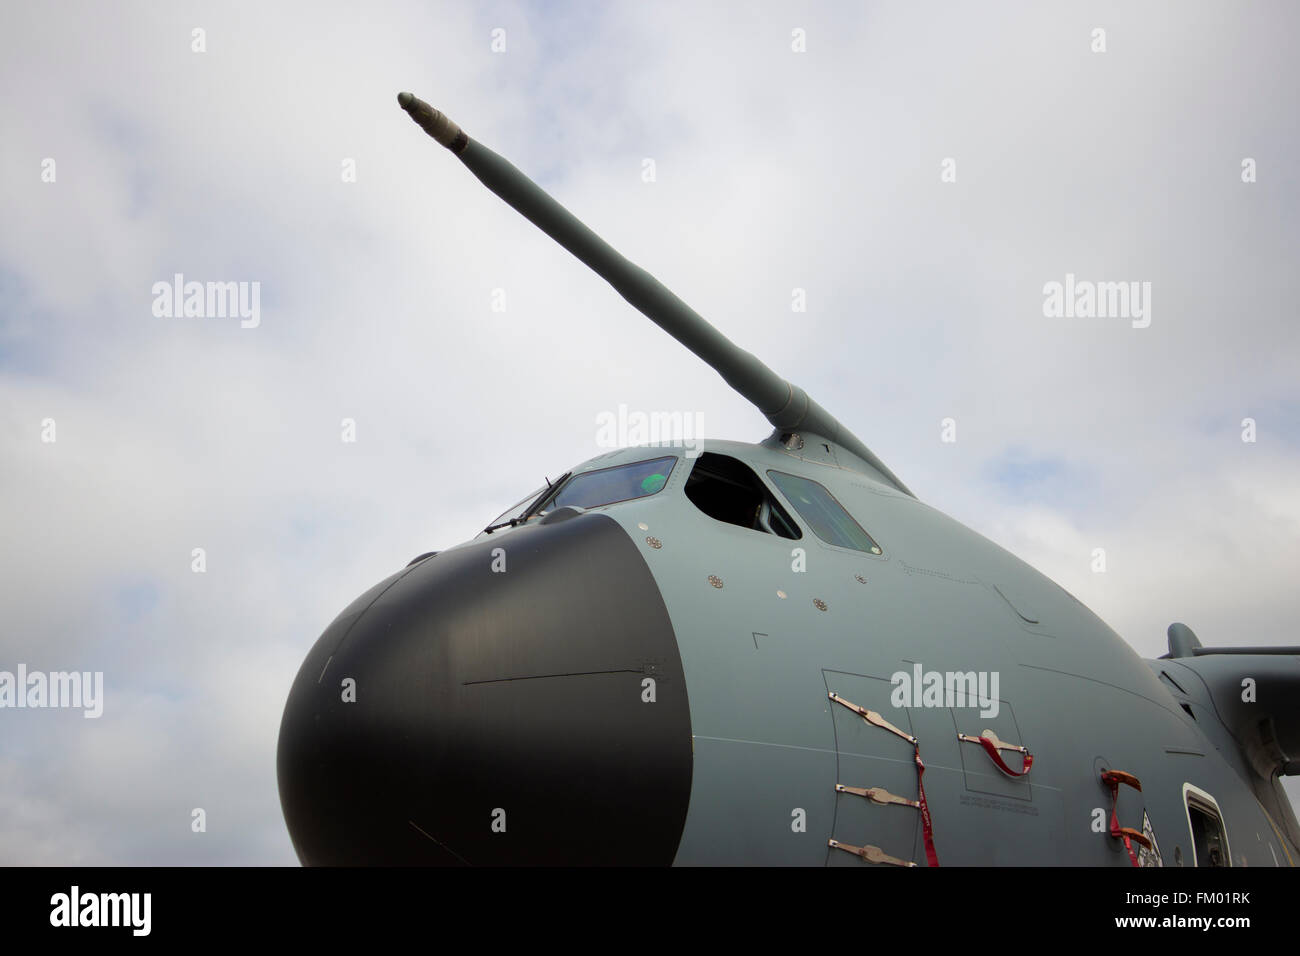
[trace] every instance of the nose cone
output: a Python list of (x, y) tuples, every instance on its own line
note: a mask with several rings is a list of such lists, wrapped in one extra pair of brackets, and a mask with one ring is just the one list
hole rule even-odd
[(677, 645), (662, 597), (638, 548), (615, 521), (602, 514), (585, 514), (521, 528), (425, 559), (368, 591), (327, 628), (300, 669), (286, 704), (278, 744), (277, 771), (283, 811), (298, 856), (305, 865), (669, 864), (675, 855), (690, 795), (692, 751), (688, 702)]

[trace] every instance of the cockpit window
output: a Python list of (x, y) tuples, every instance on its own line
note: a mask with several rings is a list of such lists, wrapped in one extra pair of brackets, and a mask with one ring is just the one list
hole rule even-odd
[(797, 541), (803, 534), (751, 468), (740, 460), (716, 453), (704, 453), (698, 458), (685, 485), (685, 496), (703, 513), (718, 521)]
[(881, 549), (871, 537), (838, 502), (825, 487), (813, 480), (769, 469), (768, 476), (818, 537), (831, 545), (881, 555)]
[(525, 508), (540, 498), (546, 488), (539, 488), (510, 507), (489, 523), (488, 528), (496, 528), (521, 515)]
[(673, 455), (652, 460), (611, 467), (576, 475), (563, 486), (549, 504), (548, 509), (569, 506), (588, 508), (654, 495), (664, 487), (677, 460)]

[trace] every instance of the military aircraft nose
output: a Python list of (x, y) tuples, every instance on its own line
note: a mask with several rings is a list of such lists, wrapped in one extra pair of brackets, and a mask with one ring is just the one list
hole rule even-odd
[(298, 857), (307, 865), (408, 864), (668, 864), (675, 856), (689, 797), (692, 755), (688, 702), (677, 645), (659, 589), (637, 547), (616, 522), (604, 515), (569, 512), (426, 559), (382, 582), (347, 608), (320, 637), (297, 674), (285, 708), (278, 745), (277, 772), (283, 811)]

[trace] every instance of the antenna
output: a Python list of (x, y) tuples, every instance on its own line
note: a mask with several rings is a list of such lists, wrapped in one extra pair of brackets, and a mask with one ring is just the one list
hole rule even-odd
[(833, 443), (869, 465), (898, 490), (916, 497), (860, 440), (798, 387), (783, 379), (753, 355), (738, 347), (650, 274), (627, 260), (512, 164), (487, 147), (468, 137), (454, 121), (407, 91), (398, 95), (399, 105), (434, 139), (452, 151), (484, 185), (608, 282), (628, 302), (718, 372), (729, 385), (760, 410), (777, 431), (777, 439), (782, 433), (797, 432)]

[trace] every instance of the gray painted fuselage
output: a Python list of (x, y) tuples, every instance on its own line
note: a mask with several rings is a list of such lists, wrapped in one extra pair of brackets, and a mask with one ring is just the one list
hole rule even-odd
[[(814, 442), (797, 454), (770, 440), (762, 445), (707, 441), (702, 449), (744, 461), (782, 501), (767, 469), (803, 474), (823, 484), (881, 546), (880, 556), (825, 544), (792, 512), (803, 533), (796, 541), (711, 519), (683, 491), (694, 461), (680, 448), (626, 448), (580, 465), (574, 473), (675, 453), (681, 456), (665, 487), (655, 495), (594, 509), (617, 521), (640, 548), (667, 606), (679, 648), (689, 700), (694, 760), (689, 810), (676, 858), (678, 864), (866, 865), (854, 855), (828, 848), (828, 840), (879, 847), (892, 856), (925, 865), (919, 813), (909, 807), (877, 805), (834, 786), (880, 787), (911, 800), (918, 794), (911, 746), (828, 699), (831, 692), (877, 712), (918, 739), (940, 865), (1132, 865), (1120, 841), (1098, 830), (1099, 813), (1108, 824), (1112, 799), (1099, 774), (1109, 768), (1138, 776), (1143, 790), (1120, 787), (1119, 824), (1141, 830), (1146, 814), (1165, 865), (1194, 865), (1185, 784), (1214, 797), (1223, 817), (1232, 865), (1290, 865), (1298, 850), (1283, 834), (1295, 821), (1279, 787), (1253, 773), (1207, 699), (1196, 699), (1190, 661), (1144, 661), (1104, 623), (1063, 589), (987, 539), (870, 474), (861, 463), (842, 468), (826, 445)], [(980, 706), (896, 706), (892, 674), (913, 674), (918, 663), (925, 672), (997, 674), (997, 714), (983, 717)], [(980, 747), (957, 739), (989, 731), (1032, 752), (1032, 771), (1019, 779), (1002, 774)], [(1163, 669), (1185, 693), (1178, 697), (1158, 675)]]
[[(942, 865), (1132, 865), (1130, 854), (1110, 830), (1112, 799), (1102, 773), (1123, 771), (1141, 784), (1118, 789), (1117, 824), (1153, 835), (1164, 865), (1200, 865), (1194, 846), (1211, 847), (1233, 865), (1289, 865), (1300, 858), (1300, 831), (1276, 774), (1300, 772), (1300, 661), (1293, 652), (1196, 657), (1199, 643), (1187, 629), (1171, 632), (1171, 659), (1146, 662), (1074, 597), (1003, 549), (920, 501), (859, 438), (801, 389), (731, 342), (646, 271), (628, 261), (525, 175), (427, 103), (402, 92), (399, 105), (490, 190), (606, 280), (625, 300), (712, 367), (776, 428), (762, 444), (705, 442), (702, 450), (743, 463), (777, 503), (785, 502), (767, 470), (798, 474), (822, 484), (879, 545), (879, 554), (829, 544), (791, 507), (798, 540), (713, 518), (685, 494), (698, 446), (675, 448), (679, 459), (662, 488), (634, 499), (590, 509), (621, 525), (641, 555), (667, 611), (680, 659), (687, 694), (692, 753), (689, 803), (675, 857), (677, 864), (866, 864), (829, 844), (876, 847), (899, 862), (925, 863), (920, 812), (911, 806), (879, 805), (835, 787), (879, 788), (908, 801), (920, 796), (912, 744), (832, 700), (830, 694), (876, 713), (918, 742), (937, 858)], [(997, 707), (901, 693), (896, 674), (982, 677)], [(1031, 752), (1034, 765), (1025, 777), (1002, 773), (974, 738), (988, 733)], [(669, 454), (662, 447), (623, 449), (578, 466), (573, 474)], [(1205, 841), (1206, 808), (1221, 821), (1224, 840)], [(506, 551), (517, 528), (497, 531)]]

